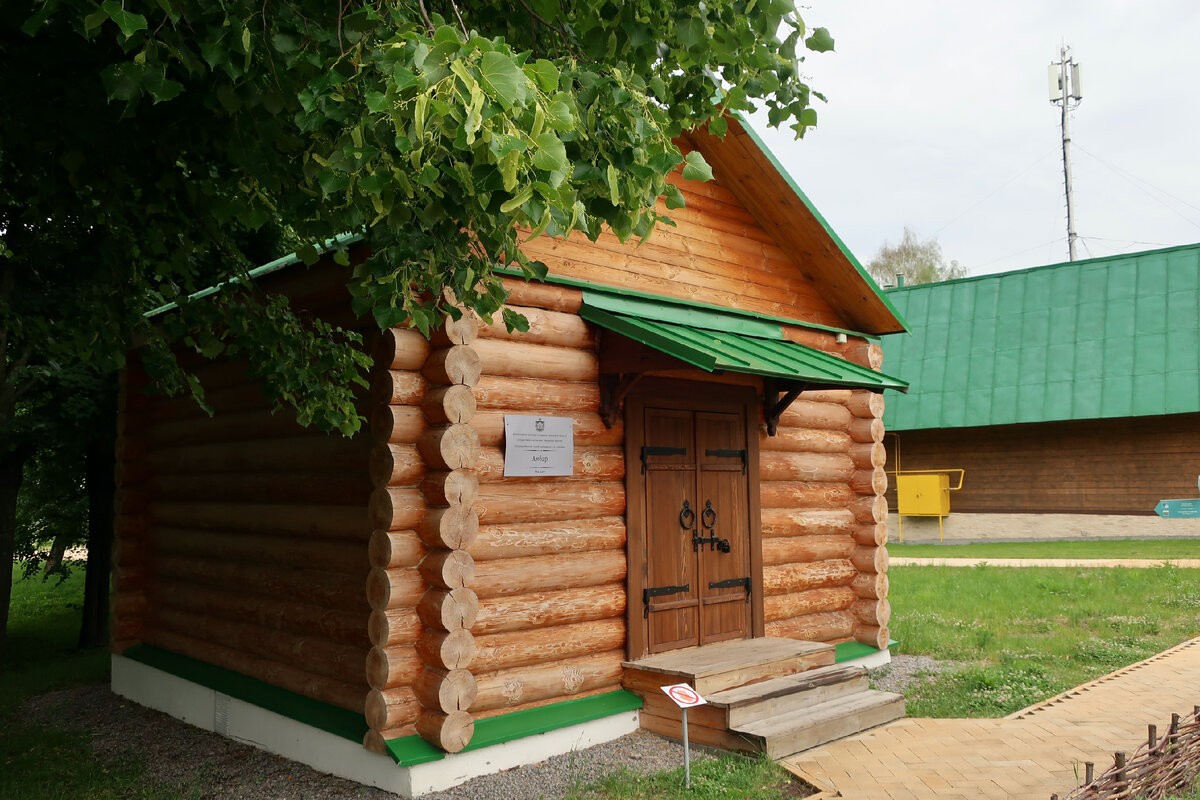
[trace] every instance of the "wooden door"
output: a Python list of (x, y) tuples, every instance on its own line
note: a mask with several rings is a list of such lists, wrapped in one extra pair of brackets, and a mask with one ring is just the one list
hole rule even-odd
[(755, 590), (760, 581), (751, 572), (754, 563), (752, 531), (757, 528), (757, 506), (750, 503), (751, 464), (757, 454), (751, 446), (746, 403), (656, 398), (652, 396), (627, 404), (627, 424), (638, 451), (629, 466), (640, 473), (632, 483), (631, 538), (639, 552), (631, 552), (631, 570), (641, 571), (641, 597), (631, 596), (629, 603), (640, 611), (641, 636), (632, 636), (631, 650), (637, 651), (636, 641), (644, 642), (643, 653), (653, 653), (753, 635)]

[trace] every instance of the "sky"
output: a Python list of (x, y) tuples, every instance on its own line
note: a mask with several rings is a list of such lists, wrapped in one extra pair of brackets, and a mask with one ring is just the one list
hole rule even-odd
[(957, 260), (972, 276), (1068, 261), (1059, 106), (1050, 103), (1047, 70), (1065, 43), (1082, 70), (1082, 101), (1069, 117), (1077, 260), (1200, 242), (1200, 4), (1193, 0), (1008, 0), (984, 3), (971, 0), (811, 0), (799, 8), (808, 27), (827, 27), (836, 40), (835, 52), (808, 54), (802, 69), (812, 88), (825, 94), (829, 102), (816, 101), (819, 125), (798, 142), (792, 132), (771, 129), (757, 116), (752, 124), (826, 220), (864, 265), (887, 243), (898, 243), (907, 225), (923, 240), (937, 238), (947, 262)]

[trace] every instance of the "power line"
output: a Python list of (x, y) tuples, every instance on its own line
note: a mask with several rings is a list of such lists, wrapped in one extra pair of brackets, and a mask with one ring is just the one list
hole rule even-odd
[(1200, 228), (1200, 224), (1189, 218), (1174, 207), (1166, 203), (1160, 198), (1148, 191), (1147, 187), (1161, 193), (1200, 213), (1200, 209), (1188, 202), (1126, 171), (1111, 164), (1080, 146), (1076, 145), (1078, 149), (1125, 180), (1151, 198), (1193, 226)]
[(935, 231), (932, 236), (936, 238), (941, 232), (973, 211), (996, 194), (1006, 188), (1015, 181), (1057, 151), (1057, 145), (1040, 156), (1026, 167), (953, 218)]

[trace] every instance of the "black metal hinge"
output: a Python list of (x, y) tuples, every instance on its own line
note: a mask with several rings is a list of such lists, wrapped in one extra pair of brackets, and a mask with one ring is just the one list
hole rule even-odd
[(642, 474), (646, 473), (649, 456), (661, 456), (684, 455), (688, 454), (686, 448), (660, 446), (643, 446), (641, 449)]
[(644, 617), (648, 618), (649, 604), (651, 598), (686, 592), (690, 591), (690, 583), (683, 585), (673, 585), (645, 588), (643, 590)]
[(749, 602), (751, 591), (751, 581), (750, 577), (742, 577), (709, 582), (709, 589), (730, 588), (741, 586), (745, 589), (747, 602)]
[(748, 455), (746, 449), (706, 449), (706, 456), (720, 458), (740, 458), (742, 465), (742, 473), (746, 474), (748, 463)]

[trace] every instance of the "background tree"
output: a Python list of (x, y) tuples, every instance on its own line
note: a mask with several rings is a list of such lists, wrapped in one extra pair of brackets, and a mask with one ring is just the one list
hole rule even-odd
[[(322, 241), (347, 231), (360, 234), (370, 257), (346, 272), (357, 310), (387, 327), (407, 321), (424, 332), (460, 303), (490, 318), (505, 298), (494, 267), (515, 264), (529, 277), (545, 274), (519, 250), (523, 237), (576, 232), (595, 238), (606, 225), (622, 238), (647, 236), (667, 219), (655, 209), (660, 196), (671, 209), (684, 201), (665, 176), (682, 165), (684, 177), (705, 179), (712, 173), (698, 152), (683, 158), (672, 139), (699, 125), (722, 135), (728, 113), (764, 108), (772, 125), (788, 124), (798, 136), (817, 121), (810, 90), (798, 77), (804, 50), (832, 50), (829, 33), (806, 28), (790, 0), (720, 0), (676, 5), (653, 0), (486, 0), (460, 5), (453, 0), (328, 3), (324, 0), (15, 0), (0, 6), (0, 104), (9, 111), (0, 120), (0, 561), (12, 554), (13, 510), (25, 463), (50, 435), (41, 420), (68, 389), (67, 368), (82, 364), (97, 375), (119, 368), (133, 343), (161, 390), (203, 392), (178, 366), (172, 347), (245, 359), (277, 402), (295, 407), (300, 422), (350, 434), (361, 425), (352, 397), (367, 365), (354, 336), (296, 318), (281, 299), (263, 296), (244, 280), (247, 269), (278, 254), (261, 252), (276, 222), (301, 239), (300, 255), (312, 262)], [(7, 620), (8, 572), (0, 568), (0, 627)], [(148, 321), (142, 312), (166, 301), (179, 304), (176, 312)], [(227, 287), (215, 296), (189, 302), (189, 294), (222, 281)]]
[(895, 247), (885, 241), (866, 268), (879, 285), (897, 285), (899, 275), (905, 285), (925, 284), (966, 277), (968, 271), (954, 259), (948, 265), (944, 259), (940, 243), (933, 237), (921, 242), (914, 231), (906, 226), (901, 240)]

